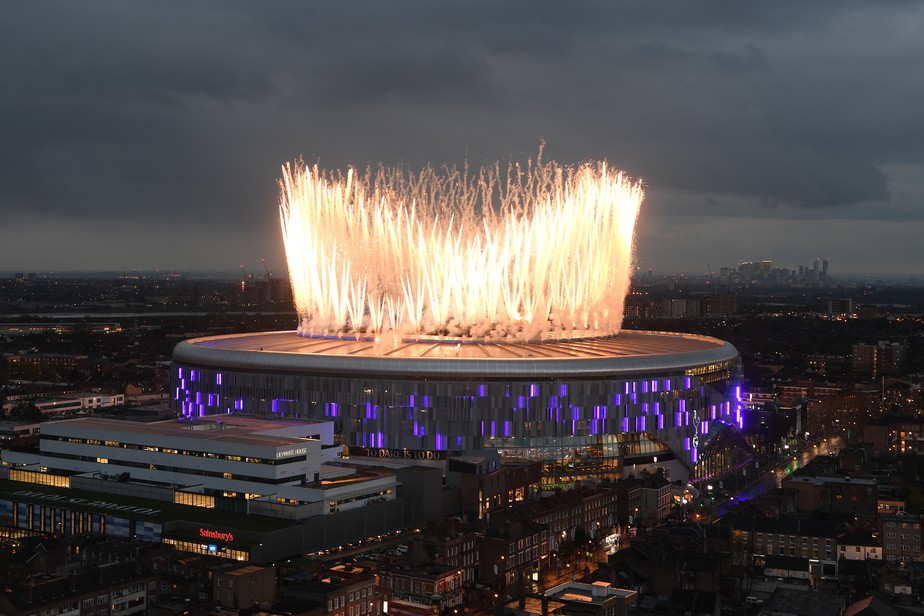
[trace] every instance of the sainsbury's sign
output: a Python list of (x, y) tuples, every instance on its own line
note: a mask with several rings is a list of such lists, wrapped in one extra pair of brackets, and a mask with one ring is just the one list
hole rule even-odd
[(198, 532), (200, 537), (204, 539), (211, 539), (221, 541), (226, 543), (230, 543), (234, 541), (234, 535), (230, 532), (222, 532), (210, 529), (200, 527)]

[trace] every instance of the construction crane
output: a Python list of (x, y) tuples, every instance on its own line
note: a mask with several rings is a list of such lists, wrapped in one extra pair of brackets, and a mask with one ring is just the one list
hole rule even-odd
[(243, 305), (252, 303), (251, 299), (253, 295), (253, 275), (247, 273), (244, 264), (239, 267), (241, 271), (240, 294), (240, 303)]
[(240, 265), (241, 275), (241, 291), (243, 292), (247, 286), (248, 276), (244, 265)]
[(270, 280), (272, 276), (271, 272), (268, 268), (265, 258), (261, 258), (262, 263), (266, 273), (266, 280)]

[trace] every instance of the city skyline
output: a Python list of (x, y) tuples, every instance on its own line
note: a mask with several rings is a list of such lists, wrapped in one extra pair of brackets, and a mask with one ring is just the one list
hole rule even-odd
[(673, 7), (670, 13), (643, 2), (582, 4), (578, 10), (552, 3), (351, 5), (283, 3), (269, 7), (244, 3), (125, 5), (114, 3), (17, 5), (0, 27), (0, 66), (7, 85), (0, 109), (9, 122), (0, 149), (0, 262), (6, 271), (234, 271), (239, 265), (262, 275), (262, 258), (277, 276), (286, 269), (275, 199), (281, 164), (302, 157), (330, 169), (355, 164), (455, 165), (533, 158), (544, 141), (545, 158), (569, 165), (600, 159), (644, 182), (647, 196), (638, 221), (637, 269), (698, 274), (747, 259), (770, 259), (792, 266), (828, 257), (832, 273), (924, 275), (924, 261), (916, 240), (924, 233), (922, 165), (915, 101), (921, 100), (922, 6), (897, 1), (885, 3), (838, 2), (743, 5), (724, 1)]

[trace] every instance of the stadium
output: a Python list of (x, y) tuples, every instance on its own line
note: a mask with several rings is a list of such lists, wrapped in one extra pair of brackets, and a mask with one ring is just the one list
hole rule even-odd
[(174, 349), (172, 380), (176, 413), (192, 418), (221, 413), (332, 420), (346, 457), (430, 465), (443, 464), (449, 457), (491, 451), (508, 460), (540, 461), (545, 485), (618, 475), (641, 464), (678, 465), (671, 478), (706, 477), (704, 452), (720, 431), (741, 422), (733, 380), (739, 356), (732, 344), (706, 337), (656, 332), (621, 331), (624, 302), (631, 280), (634, 229), (644, 191), (641, 185), (602, 163), (566, 167), (538, 159), (523, 166), (486, 166), (474, 176), (465, 170), (427, 168), (409, 176), (401, 168), (329, 173), (302, 163), (284, 166), (280, 187), (280, 219), (298, 320), (298, 331), (231, 335), (192, 339)]
[(493, 449), (506, 459), (541, 461), (546, 484), (571, 483), (584, 477), (618, 476), (637, 465), (678, 461), (673, 478), (699, 478), (709, 473), (698, 468), (709, 440), (721, 430), (741, 425), (735, 381), (739, 353), (730, 343), (704, 336), (624, 330), (617, 336), (534, 342), (477, 341), (432, 337), (383, 342), (357, 336), (306, 337), (287, 332), (224, 335), (187, 340), (175, 346), (171, 382), (176, 413), (191, 417), (228, 413), (330, 420), (349, 458), (375, 458), (392, 462), (437, 463), (454, 456)]

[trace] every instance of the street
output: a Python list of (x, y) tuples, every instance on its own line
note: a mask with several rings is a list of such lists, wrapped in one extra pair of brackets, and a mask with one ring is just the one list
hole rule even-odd
[(720, 517), (726, 514), (730, 506), (738, 502), (752, 499), (780, 486), (782, 480), (808, 464), (816, 457), (820, 455), (826, 455), (829, 451), (836, 453), (846, 445), (840, 436), (833, 436), (818, 444), (808, 444), (800, 450), (777, 461), (765, 470), (753, 481), (733, 495), (716, 502), (713, 507), (713, 518)]

